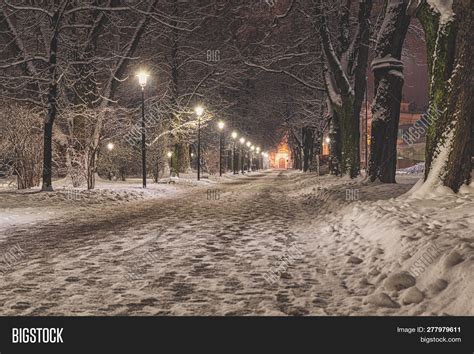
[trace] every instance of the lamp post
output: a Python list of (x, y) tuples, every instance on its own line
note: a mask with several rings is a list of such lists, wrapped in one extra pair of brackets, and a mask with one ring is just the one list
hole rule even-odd
[(233, 140), (232, 157), (232, 170), (234, 175), (237, 174), (236, 164), (235, 157), (235, 141), (238, 136), (237, 132), (235, 131), (233, 131), (231, 135), (231, 136)]
[(244, 158), (243, 151), (245, 140), (246, 142), (245, 138), (241, 137), (240, 140), (241, 147), (240, 148), (240, 157), (241, 169), (241, 173), (244, 174)]
[(252, 145), (250, 149), (250, 165), (253, 171), (253, 160), (254, 156), (253, 153), (255, 150), (255, 146)]
[(247, 154), (247, 160), (248, 166), (247, 171), (250, 172), (250, 152), (251, 142), (249, 141), (247, 141), (246, 145), (248, 149)]
[(170, 150), (167, 154), (167, 155), (169, 159), (170, 174), (170, 178), (172, 175), (172, 156), (173, 154)]
[(224, 130), (225, 124), (223, 121), (219, 121), (218, 124), (218, 128), (220, 132), (219, 147), (219, 175), (221, 178), (222, 174), (222, 155), (224, 136)]
[(260, 168), (260, 147), (256, 147), (256, 162), (257, 164), (256, 169), (259, 170)]
[(204, 111), (204, 107), (197, 105), (199, 106), (195, 107), (195, 112), (198, 118), (198, 137), (197, 166), (197, 179), (199, 182), (200, 178), (201, 160), (201, 148), (200, 131), (200, 127), (201, 127), (200, 123), (200, 119)]
[(137, 74), (138, 81), (142, 91), (142, 114), (141, 135), (142, 165), (142, 182), (143, 188), (146, 188), (146, 159), (145, 126), (145, 103), (144, 92), (147, 81), (149, 75), (145, 72), (142, 71)]

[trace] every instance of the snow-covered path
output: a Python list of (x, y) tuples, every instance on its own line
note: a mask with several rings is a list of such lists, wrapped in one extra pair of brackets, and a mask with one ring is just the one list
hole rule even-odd
[[(349, 203), (343, 194), (358, 182), (348, 181), (320, 192), (314, 187), (314, 178), (299, 173), (270, 171), (239, 178), (207, 188), (199, 187), (166, 199), (153, 199), (114, 206), (102, 212), (81, 209), (70, 219), (59, 218), (39, 224), (35, 228), (19, 227), (7, 231), (1, 246), (4, 252), (21, 244), (22, 253), (12, 269), (0, 279), (0, 301), (3, 315), (245, 315), (325, 315), (376, 314), (375, 310), (363, 303), (364, 297), (375, 289), (366, 280), (365, 268), (360, 268), (357, 260), (350, 260), (354, 252), (380, 253), (373, 243), (361, 237), (355, 229), (344, 231), (344, 224), (335, 222), (338, 212)], [(363, 198), (387, 199), (405, 193), (412, 184), (400, 184), (395, 186), (370, 186), (372, 193), (357, 192)], [(306, 183), (315, 193), (309, 196), (301, 192)], [(397, 309), (383, 309), (391, 313)]]

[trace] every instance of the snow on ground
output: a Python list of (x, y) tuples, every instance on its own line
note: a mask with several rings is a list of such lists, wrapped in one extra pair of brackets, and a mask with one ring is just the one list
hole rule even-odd
[(158, 197), (171, 197), (180, 191), (175, 185), (163, 183), (157, 184), (150, 184), (146, 190), (141, 189), (141, 180), (136, 179), (126, 182), (107, 182), (99, 179), (96, 189), (92, 190), (81, 188), (74, 188), (61, 181), (53, 182), (54, 192), (46, 193), (41, 193), (38, 187), (30, 190), (18, 190), (4, 186), (0, 190), (0, 232), (10, 227), (22, 225), (32, 225), (36, 222), (52, 219), (72, 213), (106, 208), (129, 202)]
[(430, 198), (417, 198), (407, 194), (420, 176), (414, 175), (398, 176), (398, 184), (373, 184), (362, 178), (354, 180), (289, 171), (266, 171), (236, 176), (211, 177), (196, 184), (191, 176), (182, 176), (171, 184), (150, 185), (150, 190), (141, 191), (138, 180), (124, 183), (100, 181), (98, 186), (107, 192), (94, 191), (83, 200), (61, 200), (60, 192), (36, 193), (0, 192), (0, 215), (16, 212), (25, 220), (28, 212), (40, 208), (39, 213), (53, 211), (46, 221), (4, 226), (0, 244), (0, 253), (5, 259), (0, 280), (0, 302), (4, 315), (350, 315), (474, 315), (474, 308), (470, 297), (473, 291), (474, 237), (474, 195), (471, 188), (464, 187), (461, 194)]
[[(450, 315), (474, 315), (474, 303), (471, 298), (474, 290), (474, 194), (465, 187), (464, 194), (457, 195), (453, 194), (438, 196), (434, 198), (418, 198), (400, 192), (412, 183), (413, 179), (398, 177), (400, 185), (380, 185), (375, 188), (364, 182), (357, 183), (360, 199), (345, 207), (340, 206), (338, 213), (323, 223), (318, 222), (314, 228), (321, 231), (321, 242), (317, 242), (316, 248), (333, 257), (333, 265), (339, 260), (353, 265), (354, 270), (346, 270), (344, 282), (358, 296), (346, 299), (345, 304), (354, 306), (359, 314), (392, 314), (415, 315), (445, 314)], [(347, 191), (354, 187), (339, 180), (339, 183)], [(344, 271), (336, 266), (336, 274)], [(326, 208), (336, 210), (335, 206)], [(337, 204), (341, 206), (340, 197)], [(359, 308), (361, 299), (363, 306)], [(395, 198), (395, 194), (402, 194)]]
[(421, 162), (413, 166), (402, 169), (397, 170), (396, 173), (399, 174), (422, 174), (424, 171), (425, 163), (423, 162)]
[[(135, 201), (157, 198), (169, 198), (185, 191), (189, 188), (201, 186), (211, 186), (219, 181), (225, 181), (238, 177), (231, 174), (226, 174), (221, 177), (215, 176), (205, 176), (198, 182), (194, 174), (183, 174), (179, 177), (168, 177), (160, 179), (159, 183), (154, 183), (148, 179), (147, 184), (147, 189), (142, 188), (142, 180), (138, 178), (132, 178), (125, 181), (109, 181), (97, 177), (95, 190), (88, 190), (84, 188), (75, 188), (65, 179), (58, 180), (53, 182), (54, 192), (50, 193), (41, 193), (39, 188), (33, 188), (29, 190), (17, 190), (14, 182), (8, 181), (0, 184), (0, 240), (2, 231), (7, 228), (22, 225), (32, 225), (36, 222), (50, 219), (73, 212), (87, 211), (93, 209), (100, 209)], [(252, 172), (245, 175), (252, 175)]]

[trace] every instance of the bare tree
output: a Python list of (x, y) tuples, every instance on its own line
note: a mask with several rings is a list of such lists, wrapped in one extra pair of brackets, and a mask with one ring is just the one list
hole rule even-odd
[(324, 76), (326, 89), (332, 111), (331, 126), (331, 143), (332, 165), (336, 174), (347, 174), (354, 178), (359, 174), (360, 164), (359, 142), (360, 138), (359, 128), (360, 122), (360, 114), (366, 86), (366, 73), (368, 57), (370, 33), (369, 21), (372, 9), (372, 0), (363, 0), (359, 1), (356, 30), (351, 40), (350, 36), (351, 30), (350, 22), (351, 0), (343, 0), (339, 20), (339, 36), (336, 45), (328, 24), (327, 3), (320, 0), (314, 0), (313, 4), (315, 17), (319, 28), (319, 34), (327, 66)]
[(30, 188), (39, 185), (41, 172), (41, 162), (42, 158), (41, 149), (41, 138), (42, 122), (38, 110), (30, 107), (24, 104), (8, 104), (2, 101), (2, 107), (0, 111), (0, 127), (0, 159), (4, 164), (1, 170), (10, 170), (10, 175), (16, 175), (18, 189)]

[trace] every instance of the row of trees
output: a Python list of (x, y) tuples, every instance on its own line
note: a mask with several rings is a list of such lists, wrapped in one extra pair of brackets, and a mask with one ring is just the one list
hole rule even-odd
[[(152, 0), (132, 2), (124, 0), (97, 1), (93, 0), (42, 1), (38, 0), (25, 1), (11, 0), (0, 3), (0, 87), (3, 106), (2, 123), (9, 131), (17, 129), (7, 111), (20, 110), (33, 110), (42, 117), (43, 142), (42, 163), (42, 190), (52, 190), (52, 176), (67, 175), (76, 187), (86, 180), (88, 188), (94, 188), (100, 154), (103, 162), (107, 161), (104, 143), (114, 141), (117, 151), (123, 152), (122, 161), (132, 165), (137, 152), (134, 142), (126, 139), (134, 128), (139, 114), (139, 91), (133, 75), (142, 67), (150, 73), (150, 82), (146, 90), (147, 99), (146, 106), (160, 107), (152, 111), (147, 127), (150, 170), (156, 180), (167, 164), (166, 152), (173, 149), (173, 168), (180, 172), (189, 169), (189, 146), (195, 143), (196, 119), (192, 111), (197, 101), (208, 107), (202, 124), (222, 118), (249, 136), (252, 129), (251, 119), (239, 119), (239, 88), (248, 84), (230, 50), (243, 39), (233, 31), (244, 26), (238, 18), (228, 21), (234, 11), (239, 11), (239, 6), (211, 1), (190, 4), (175, 0), (162, 1)], [(4, 144), (2, 162), (14, 169), (20, 179), (21, 170), (16, 167), (17, 156)], [(203, 133), (203, 145), (214, 143), (212, 135)], [(25, 184), (19, 183), (19, 187), (30, 187), (39, 181), (37, 176)], [(24, 130), (16, 134), (33, 134)]]
[[(309, 170), (320, 151), (323, 132), (330, 131), (332, 173), (357, 177), (360, 172), (360, 114), (366, 93), (368, 70), (375, 76), (369, 172), (372, 181), (395, 182), (396, 145), (401, 95), (404, 80), (402, 57), (405, 35), (417, 21), (421, 23), (427, 47), (430, 75), (430, 105), (443, 113), (429, 126), (425, 179), (429, 188), (442, 184), (456, 190), (470, 179), (471, 163), (472, 117), (471, 41), (472, 1), (453, 0), (452, 4), (434, 0), (413, 1), (351, 0), (284, 0), (272, 2), (218, 1), (185, 2), (177, 0), (158, 1), (90, 0), (41, 1), (5, 0), (0, 5), (0, 92), (3, 105), (2, 122), (2, 161), (15, 166), (23, 188), (38, 183), (37, 167), (27, 178), (19, 161), (28, 160), (23, 166), (36, 166), (42, 160), (42, 190), (52, 190), (52, 175), (67, 175), (76, 186), (85, 180), (88, 188), (94, 188), (96, 174), (111, 161), (103, 148), (106, 142), (115, 142), (114, 160), (122, 166), (132, 166), (139, 151), (125, 142), (139, 119), (139, 91), (133, 75), (140, 68), (146, 68), (150, 74), (146, 104), (153, 107), (147, 128), (150, 170), (156, 180), (167, 163), (166, 152), (173, 150), (172, 169), (183, 172), (190, 168), (190, 151), (195, 143), (196, 119), (191, 111), (198, 101), (208, 107), (204, 125), (219, 119), (226, 119), (227, 125), (266, 148), (274, 147), (286, 134), (298, 167)], [(36, 141), (40, 128), (43, 134), (43, 152), (14, 153), (15, 140), (26, 146)], [(31, 121), (31, 127), (18, 134), (19, 124), (12, 122), (11, 115)], [(215, 144), (215, 133), (204, 134), (204, 149)], [(17, 139), (31, 134), (28, 144)]]
[[(473, 126), (472, 69), (472, 33), (468, 32), (472, 26), (473, 2), (460, 0), (449, 2), (433, 0), (410, 1), (406, 0), (381, 1), (363, 0), (357, 2), (342, 0), (302, 2), (288, 0), (278, 8), (280, 16), (276, 16), (273, 24), (289, 31), (286, 35), (277, 31), (278, 37), (263, 35), (261, 40), (269, 46), (262, 59), (256, 58), (249, 64), (267, 73), (284, 75), (309, 92), (299, 92), (293, 102), (305, 101), (305, 105), (293, 105), (287, 119), (294, 116), (299, 117), (290, 128), (296, 160), (302, 155), (305, 162), (314, 154), (313, 144), (320, 145), (322, 131), (329, 125), (332, 174), (355, 176), (359, 175), (360, 157), (360, 114), (366, 90), (368, 68), (374, 77), (374, 98), (372, 106), (372, 117), (370, 157), (368, 172), (372, 181), (395, 183), (397, 137), (404, 78), (402, 56), (407, 32), (421, 26), (428, 53), (430, 111), (442, 112), (430, 122), (426, 150), (425, 189), (443, 185), (457, 191), (461, 185), (470, 182)], [(315, 102), (323, 108), (311, 107), (310, 123), (306, 122), (305, 108)], [(275, 40), (288, 39), (277, 52)]]
[[(457, 192), (462, 184), (471, 182), (471, 147), (474, 103), (473, 96), (472, 63), (473, 49), (469, 44), (472, 40), (472, 29), (474, 3), (470, 1), (458, 1), (448, 2), (431, 0), (420, 1), (395, 0), (386, 2), (375, 27), (376, 42), (371, 67), (375, 81), (374, 102), (372, 106), (372, 123), (369, 174), (372, 181), (395, 182), (397, 134), (403, 83), (403, 64), (401, 58), (404, 40), (412, 17), (416, 17), (423, 27), (427, 48), (430, 79), (430, 107), (442, 112), (429, 125), (426, 150), (425, 189), (444, 185)], [(332, 107), (332, 124), (342, 137), (334, 139), (334, 150), (343, 174), (347, 169), (352, 177), (358, 172), (358, 139), (360, 107), (363, 96), (365, 69), (370, 28), (368, 24), (372, 0), (359, 1), (358, 25), (353, 42), (347, 48), (358, 48), (359, 52), (338, 54), (331, 42), (326, 26), (324, 7), (320, 2), (315, 4), (321, 20), (320, 33), (327, 65), (330, 71), (326, 84)], [(341, 17), (344, 24), (346, 14), (342, 11)], [(348, 77), (347, 72), (353, 72), (354, 78)], [(354, 142), (346, 149), (352, 138)], [(341, 43), (338, 47), (346, 49)], [(348, 0), (346, 7), (351, 8)], [(332, 99), (335, 91), (336, 100)], [(347, 104), (354, 109), (346, 108)]]

